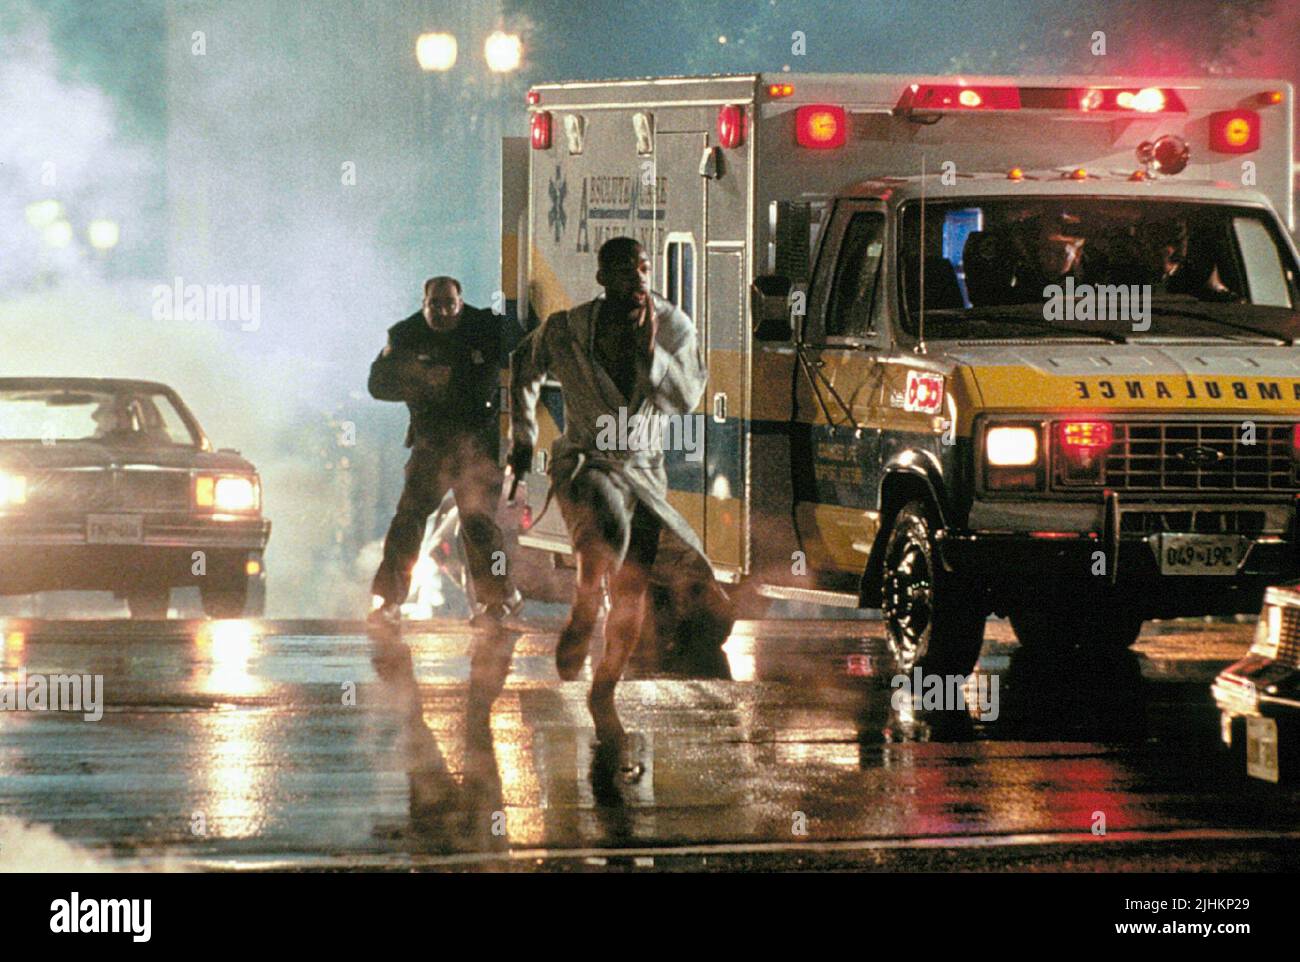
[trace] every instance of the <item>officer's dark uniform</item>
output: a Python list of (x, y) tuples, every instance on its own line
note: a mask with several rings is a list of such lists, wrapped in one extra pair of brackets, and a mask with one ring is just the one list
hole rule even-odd
[[(375, 399), (406, 402), (411, 414), (405, 445), (412, 448), (402, 494), (385, 541), (383, 559), (372, 584), (372, 593), (391, 603), (401, 604), (409, 593), (411, 570), (417, 558), (427, 518), (437, 510), (449, 487), (455, 492), (468, 563), (477, 601), (489, 605), (503, 602), (508, 592), (506, 575), (492, 572), (495, 551), (504, 551), (503, 537), (494, 519), (503, 477), (497, 466), (500, 321), (492, 312), (464, 305), (457, 327), (449, 331), (434, 331), (419, 311), (390, 328), (388, 345), (371, 366), (368, 389)], [(451, 374), (445, 385), (436, 388), (428, 385), (428, 368), (447, 365)]]

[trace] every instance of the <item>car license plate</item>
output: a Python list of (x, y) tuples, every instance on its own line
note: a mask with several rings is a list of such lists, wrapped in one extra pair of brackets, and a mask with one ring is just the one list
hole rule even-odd
[(86, 527), (86, 539), (88, 544), (140, 544), (143, 540), (143, 520), (141, 515), (93, 514), (87, 516)]
[(1275, 783), (1279, 782), (1278, 743), (1278, 731), (1276, 721), (1268, 718), (1247, 717), (1246, 746), (1247, 774), (1252, 777)]
[(1243, 555), (1244, 539), (1238, 536), (1208, 535), (1160, 534), (1156, 543), (1161, 573), (1165, 575), (1231, 575), (1236, 573)]

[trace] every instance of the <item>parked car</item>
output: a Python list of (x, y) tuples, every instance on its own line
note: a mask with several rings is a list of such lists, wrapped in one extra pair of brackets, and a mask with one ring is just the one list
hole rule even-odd
[(166, 618), (172, 587), (198, 585), (205, 612), (214, 617), (258, 616), (264, 609), (266, 571), (263, 556), (272, 525), (262, 516), (260, 479), (253, 465), (233, 449), (216, 450), (186, 405), (169, 386), (149, 381), (89, 378), (29, 377), (0, 379), (0, 596), (52, 590), (108, 590), (127, 600), (132, 618)]
[(1244, 749), (1248, 775), (1274, 782), (1300, 774), (1296, 766), (1300, 759), (1300, 583), (1268, 589), (1252, 646), (1246, 657), (1222, 670), (1211, 687), (1221, 714), (1221, 737), (1226, 746)]

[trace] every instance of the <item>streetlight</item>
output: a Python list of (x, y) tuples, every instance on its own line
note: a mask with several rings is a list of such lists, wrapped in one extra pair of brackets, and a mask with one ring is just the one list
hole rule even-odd
[(417, 59), (422, 70), (429, 72), (444, 72), (454, 67), (458, 54), (458, 44), (455, 36), (449, 33), (435, 32), (422, 34), (417, 38), (416, 51)]
[(518, 69), (522, 61), (523, 49), (521, 38), (516, 34), (508, 34), (498, 29), (488, 36), (484, 45), (484, 53), (489, 69), (495, 73), (508, 73)]
[(29, 203), (25, 209), (25, 217), (30, 226), (38, 230), (43, 230), (60, 219), (62, 215), (62, 206), (58, 200), (50, 199)]
[(58, 249), (66, 248), (70, 243), (73, 237), (73, 229), (70, 223), (64, 220), (57, 220), (44, 228), (42, 232), (43, 241), (48, 247)]
[(90, 222), (87, 229), (88, 240), (92, 247), (100, 251), (106, 251), (118, 245), (120, 234), (119, 225), (114, 221), (106, 219), (97, 219)]

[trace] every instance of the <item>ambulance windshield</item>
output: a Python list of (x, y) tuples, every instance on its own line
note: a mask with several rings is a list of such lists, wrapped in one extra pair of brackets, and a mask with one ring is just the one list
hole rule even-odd
[(899, 269), (905, 329), (915, 336), (923, 298), (926, 338), (1013, 338), (1093, 335), (1113, 340), (1140, 337), (1278, 339), (1290, 342), (1300, 333), (1300, 291), (1294, 262), (1271, 217), (1261, 210), (1214, 204), (1143, 200), (1048, 198), (980, 198), (926, 204), (923, 253), (919, 202), (903, 207)]

